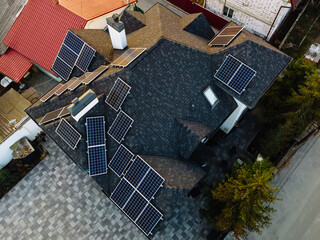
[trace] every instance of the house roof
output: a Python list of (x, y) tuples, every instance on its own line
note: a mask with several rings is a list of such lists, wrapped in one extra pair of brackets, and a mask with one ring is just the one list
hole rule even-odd
[(295, 10), (293, 9), (297, 9), (296, 8), (299, 4), (301, 1), (302, 0), (291, 0), (292, 9)]
[(127, 5), (127, 2), (132, 3), (136, 2), (136, 0), (123, 1), (115, 0), (94, 0), (96, 1), (88, 0), (59, 0), (59, 4), (74, 13), (83, 18), (87, 20), (90, 20), (97, 17), (113, 11), (119, 8), (123, 7)]
[[(0, 142), (9, 136), (15, 131), (14, 127), (18, 127), (19, 123), (25, 119), (28, 115), (25, 111), (31, 104), (31, 103), (13, 89), (11, 89), (8, 91), (0, 97)], [(11, 126), (7, 123), (15, 119), (16, 120), (16, 124)]]
[[(212, 48), (208, 46), (208, 41), (201, 31), (187, 31), (183, 29), (190, 24), (198, 29), (199, 23), (207, 27), (207, 22), (195, 15), (181, 22), (181, 18), (160, 4), (156, 4), (143, 15), (135, 12), (122, 19), (125, 25), (129, 22), (138, 24), (127, 36), (128, 48), (146, 48), (145, 52), (138, 56), (131, 64), (124, 68), (109, 67), (107, 71), (89, 85), (83, 85), (72, 91), (68, 91), (59, 96), (55, 96), (46, 102), (32, 107), (27, 110), (28, 114), (34, 119), (40, 118), (48, 112), (70, 104), (75, 97), (79, 97), (89, 88), (93, 90), (98, 97), (99, 102), (77, 122), (71, 116), (65, 119), (83, 136), (75, 151), (67, 145), (62, 143), (60, 138), (55, 132), (59, 119), (43, 126), (44, 131), (83, 169), (88, 169), (88, 162), (85, 121), (87, 117), (104, 116), (106, 133), (117, 116), (117, 112), (104, 102), (118, 77), (119, 77), (131, 86), (130, 92), (120, 108), (134, 120), (122, 143), (135, 154), (140, 155), (157, 171), (165, 177), (164, 187), (159, 190), (154, 201), (155, 205), (164, 215), (164, 219), (175, 213), (176, 194), (176, 190), (187, 191), (191, 189), (197, 181), (203, 177), (203, 171), (197, 166), (188, 160), (204, 137), (210, 137), (236, 108), (235, 95), (219, 84), (219, 80), (215, 79), (214, 75), (227, 54), (231, 54), (250, 66), (256, 67), (261, 73), (257, 75), (246, 92), (239, 97), (250, 106), (256, 102), (288, 63), (291, 59), (248, 32), (244, 31), (226, 48)], [(73, 31), (91, 46), (108, 57), (110, 61), (115, 60), (124, 50), (113, 50), (109, 35), (103, 31), (95, 31), (79, 29)], [(94, 177), (107, 194), (111, 194), (120, 179), (111, 170), (105, 175)], [(119, 145), (112, 137), (106, 134), (107, 161), (110, 162)], [(210, 85), (218, 100), (212, 107), (202, 93)], [(97, 58), (96, 56), (88, 68), (93, 68)], [(97, 34), (96, 40), (93, 34)], [(262, 60), (262, 56), (267, 59)]]
[(61, 6), (52, 2), (51, 0), (29, 0), (28, 2), (14, 23), (3, 41), (3, 43), (10, 47), (41, 66), (50, 71), (50, 69), (56, 56), (62, 42), (68, 29), (73, 28), (85, 28), (86, 20), (80, 17)]
[(29, 70), (32, 66), (32, 62), (27, 58), (18, 52), (13, 49), (8, 49), (4, 54), (0, 56), (0, 72), (1, 72), (13, 80), (17, 82), (19, 82)]
[(16, 0), (14, 1), (0, 1), (0, 55), (4, 53), (8, 48), (4, 43), (2, 43), (3, 40), (9, 31), (12, 25), (16, 19), (16, 16), (23, 7), (27, 1), (28, 0)]

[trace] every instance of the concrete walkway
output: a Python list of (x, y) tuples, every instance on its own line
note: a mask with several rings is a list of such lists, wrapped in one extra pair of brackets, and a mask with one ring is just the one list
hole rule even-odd
[(280, 191), (277, 196), (284, 200), (276, 202), (273, 207), (278, 211), (272, 215), (271, 226), (265, 229), (264, 228), (262, 235), (252, 234), (249, 237), (250, 240), (315, 240), (320, 239), (320, 153), (320, 132), (317, 135), (313, 136), (297, 151), (288, 167), (279, 173), (274, 180), (275, 184), (280, 186)]

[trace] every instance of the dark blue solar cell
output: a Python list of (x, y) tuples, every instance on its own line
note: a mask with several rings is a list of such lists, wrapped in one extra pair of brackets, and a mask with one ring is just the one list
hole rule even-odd
[(123, 178), (112, 193), (110, 198), (119, 206), (117, 207), (123, 208), (123, 207), (130, 197), (134, 191), (134, 188), (124, 179)]
[(154, 228), (155, 227), (162, 217), (162, 215), (154, 206), (149, 203), (147, 206), (136, 221), (136, 223), (142, 230), (146, 235), (149, 235)]
[(132, 119), (126, 114), (122, 111), (120, 111), (116, 118), (109, 129), (108, 133), (113, 139), (119, 143), (123, 140), (126, 134), (130, 128), (133, 122), (133, 119)]
[(150, 167), (138, 156), (137, 156), (132, 164), (128, 170), (124, 177), (135, 187), (137, 187), (139, 183), (140, 183), (144, 176), (146, 174)]
[(84, 44), (84, 42), (78, 37), (73, 33), (70, 31), (69, 30), (64, 40), (64, 44), (65, 44), (70, 48), (77, 54), (79, 54)]
[(103, 146), (92, 147), (88, 148), (89, 169), (89, 172), (90, 176), (98, 175), (103, 174), (107, 172), (106, 153), (106, 149), (105, 145), (101, 145)]
[(85, 44), (81, 52), (77, 61), (76, 66), (78, 67), (84, 72), (86, 71), (94, 56), (95, 52), (91, 47), (86, 44)]
[(56, 132), (69, 146), (73, 149), (75, 149), (77, 145), (81, 138), (81, 135), (63, 118), (62, 118), (57, 128), (56, 127)]
[(109, 164), (109, 168), (110, 168), (120, 177), (127, 167), (131, 161), (132, 157), (133, 159), (134, 154), (129, 151), (124, 145), (120, 145), (120, 146), (117, 151), (114, 155)]
[(235, 58), (230, 55), (229, 55), (223, 63), (215, 75), (215, 77), (226, 84), (230, 81), (230, 80), (241, 64), (241, 62)]
[(129, 92), (131, 88), (128, 84), (123, 81), (122, 79), (118, 78), (115, 83), (113, 87), (110, 91), (107, 97), (106, 101), (111, 107), (117, 111), (119, 110), (121, 106)]
[(77, 58), (77, 54), (76, 54), (69, 48), (65, 45), (63, 43), (58, 54), (59, 57), (72, 68), (74, 67), (75, 62)]
[(241, 66), (229, 83), (228, 86), (230, 87), (238, 93), (241, 94), (246, 87), (254, 76), (256, 72), (245, 65), (243, 63)]
[(152, 169), (150, 169), (150, 170), (139, 185), (138, 190), (149, 202), (151, 199), (158, 190), (164, 181), (164, 179), (157, 173)]
[(59, 75), (62, 79), (66, 81), (68, 80), (70, 75), (72, 71), (72, 68), (70, 67), (63, 61), (58, 57), (57, 57), (52, 67), (51, 68), (55, 73)]
[(135, 191), (124, 207), (123, 210), (133, 221), (135, 221), (147, 204), (148, 202), (141, 194), (136, 191)]
[(105, 144), (105, 136), (104, 117), (102, 116), (98, 117), (91, 117), (86, 119), (87, 134), (88, 146), (93, 146)]

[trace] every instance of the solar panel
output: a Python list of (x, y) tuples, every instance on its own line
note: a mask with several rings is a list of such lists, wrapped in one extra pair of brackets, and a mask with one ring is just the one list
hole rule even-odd
[(232, 56), (230, 55), (228, 55), (228, 56), (221, 66), (220, 67), (215, 75), (216, 79), (217, 78), (224, 83), (227, 84), (238, 69), (240, 67), (241, 63), (241, 62)]
[(65, 44), (77, 54), (79, 54), (83, 46), (84, 42), (77, 36), (69, 30), (68, 31), (63, 43)]
[(86, 84), (86, 85), (90, 83), (96, 79), (97, 77), (108, 69), (108, 66), (105, 66), (103, 65), (101, 66), (92, 72), (91, 73), (86, 79), (81, 82), (85, 84)]
[(134, 120), (127, 115), (127, 114), (122, 111), (120, 111), (109, 129), (108, 133), (119, 145), (124, 138), (126, 134), (129, 130), (132, 125), (133, 121)]
[(138, 190), (149, 202), (158, 190), (164, 181), (164, 179), (156, 172), (152, 169), (150, 169), (143, 179), (141, 183), (139, 185), (137, 190)]
[(118, 58), (112, 63), (113, 66), (124, 67), (128, 66), (131, 62), (146, 50), (145, 48), (130, 48), (125, 52)]
[(101, 145), (103, 146), (99, 146), (89, 147), (88, 150), (89, 170), (89, 172), (90, 176), (94, 176), (104, 174), (107, 172), (106, 153), (106, 149), (105, 145)]
[(72, 72), (74, 67), (76, 66), (85, 73), (96, 51), (70, 31), (68, 31), (58, 53), (53, 65), (51, 69), (63, 79), (66, 81), (68, 80)]
[(52, 111), (48, 113), (39, 121), (39, 125), (52, 121), (66, 115), (70, 114), (70, 113), (67, 109), (68, 106), (66, 106), (61, 108), (60, 108), (56, 110)]
[(110, 197), (113, 202), (120, 208), (122, 209), (134, 191), (134, 189), (130, 183), (125, 179), (123, 178), (112, 193)]
[(114, 110), (118, 111), (119, 110), (127, 95), (128, 95), (131, 88), (131, 87), (120, 78), (118, 78), (115, 82), (106, 99), (106, 103), (111, 106)]
[(57, 56), (51, 68), (54, 72), (60, 76), (63, 80), (67, 81), (69, 78), (73, 69), (73, 67), (68, 66), (64, 61)]
[(136, 221), (137, 226), (147, 235), (149, 235), (157, 224), (161, 219), (163, 215), (151, 204), (149, 203), (143, 211)]
[(211, 46), (225, 46), (229, 45), (234, 38), (243, 30), (244, 26), (229, 26), (231, 27), (227, 27), (220, 32), (209, 44)]
[(75, 80), (71, 83), (68, 84), (68, 90), (72, 91), (76, 89), (76, 88), (82, 84), (82, 80), (78, 79)]
[(136, 156), (135, 160), (134, 161), (126, 173), (124, 177), (135, 187), (137, 187), (146, 174), (150, 168), (148, 164), (139, 156)]
[(62, 117), (70, 114), (69, 110), (68, 109), (69, 105), (68, 105), (64, 107), (63, 107), (61, 111), (58, 116), (58, 117)]
[(129, 151), (125, 146), (121, 144), (119, 148), (117, 150), (110, 162), (108, 166), (111, 169), (114, 171), (116, 175), (120, 177), (128, 166), (134, 156), (134, 154)]
[(67, 84), (63, 84), (56, 92), (55, 90), (55, 95), (59, 96), (63, 93), (68, 89), (68, 85)]
[(103, 115), (98, 117), (92, 117), (86, 118), (87, 137), (88, 149), (89, 172), (90, 176), (93, 176), (103, 174), (107, 172), (106, 150), (105, 141), (105, 127), (104, 125), (105, 123)]
[(123, 210), (134, 222), (146, 206), (148, 202), (139, 192), (135, 191), (131, 196), (124, 207), (123, 206)]
[(62, 44), (60, 50), (58, 54), (59, 57), (72, 68), (73, 68), (74, 65), (77, 59), (78, 55), (75, 53), (68, 47), (64, 44)]
[(219, 69), (215, 75), (216, 78), (225, 84), (233, 90), (239, 94), (241, 94), (245, 89), (257, 72), (232, 56), (228, 54), (228, 56)]
[(81, 138), (81, 135), (68, 123), (65, 119), (61, 119), (61, 120), (58, 126), (55, 131), (72, 149), (75, 149), (77, 145)]
[(92, 117), (86, 118), (87, 135), (88, 147), (94, 146), (101, 145), (105, 144), (105, 132), (104, 117), (102, 116), (98, 117)]
[(95, 50), (88, 45), (86, 43), (83, 47), (79, 56), (76, 63), (76, 66), (84, 72), (86, 71), (94, 56), (95, 52)]
[(243, 64), (242, 64), (239, 69), (233, 77), (229, 83), (229, 84), (227, 85), (239, 94), (241, 94), (246, 87), (254, 76), (256, 72), (247, 66)]
[(59, 89), (63, 87), (63, 84), (59, 84), (61, 83), (58, 84), (54, 87), (40, 99), (43, 103), (44, 102), (51, 98), (58, 90), (59, 92)]

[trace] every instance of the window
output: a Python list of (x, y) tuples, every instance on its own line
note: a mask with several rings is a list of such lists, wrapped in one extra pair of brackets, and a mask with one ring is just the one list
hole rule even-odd
[(226, 17), (232, 18), (234, 11), (234, 10), (225, 6), (224, 5), (223, 14), (223, 15), (228, 16)]
[(214, 93), (211, 87), (209, 85), (204, 91), (203, 93), (205, 97), (212, 107), (214, 107), (214, 106), (217, 102), (218, 99)]

